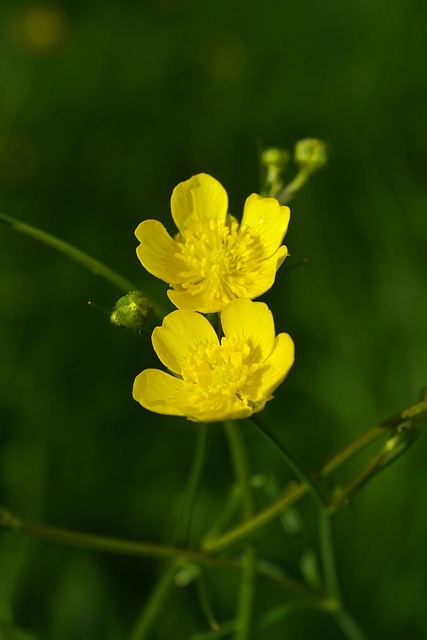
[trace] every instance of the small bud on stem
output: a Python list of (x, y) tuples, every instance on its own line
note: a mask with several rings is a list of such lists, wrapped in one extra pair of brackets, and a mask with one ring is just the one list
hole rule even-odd
[(152, 306), (140, 291), (132, 291), (118, 300), (110, 317), (111, 322), (119, 326), (123, 326), (129, 328), (139, 331), (145, 324), (152, 310)]

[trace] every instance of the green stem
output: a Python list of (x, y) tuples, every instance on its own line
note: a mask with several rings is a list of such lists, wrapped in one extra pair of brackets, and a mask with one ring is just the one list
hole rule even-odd
[(308, 473), (304, 468), (296, 459), (290, 451), (280, 440), (274, 432), (256, 417), (252, 416), (250, 420), (267, 439), (272, 443), (283, 458), (288, 466), (297, 477), (308, 489), (318, 509), (319, 519), (319, 535), (321, 556), (326, 589), (331, 596), (340, 602), (340, 593), (336, 567), (332, 530), (332, 525), (330, 516), (327, 510), (325, 501), (319, 489)]
[[(213, 555), (238, 544), (255, 535), (276, 518), (286, 509), (308, 493), (308, 487), (305, 483), (291, 483), (278, 500), (249, 520), (231, 529), (220, 537), (204, 540), (202, 551), (176, 548), (172, 546), (130, 541), (102, 536), (86, 534), (23, 521), (4, 510), (0, 510), (0, 529), (19, 532), (62, 543), (85, 548), (122, 554), (163, 558), (183, 557), (221, 568), (235, 570), (240, 570), (240, 564), (234, 561), (212, 557)], [(349, 459), (386, 434), (408, 420), (423, 420), (427, 413), (427, 401), (424, 400), (408, 408), (365, 433), (332, 458), (316, 473), (315, 477), (327, 477)], [(303, 594), (303, 586), (288, 579), (265, 567), (260, 568), (258, 563), (257, 568), (258, 573), (275, 581), (286, 589)], [(316, 593), (311, 596), (317, 598)]]
[(292, 483), (285, 491), (282, 497), (268, 507), (258, 513), (251, 519), (232, 528), (221, 536), (215, 539), (205, 539), (203, 542), (203, 549), (208, 553), (216, 554), (243, 542), (247, 539), (253, 536), (279, 516), (286, 509), (308, 493), (308, 486), (300, 483)]
[(245, 520), (251, 519), (255, 512), (255, 505), (248, 458), (239, 425), (233, 422), (229, 421), (224, 423), (227, 438), (229, 446), (234, 469), (237, 481), (241, 489), (242, 497), (243, 516)]
[(320, 550), (325, 586), (326, 590), (331, 597), (335, 600), (337, 605), (333, 612), (339, 611), (341, 607), (341, 595), (336, 564), (334, 543), (332, 522), (331, 517), (324, 506), (319, 512), (319, 536)]
[(383, 424), (374, 427), (355, 440), (341, 451), (328, 460), (315, 475), (315, 477), (324, 478), (330, 475), (347, 461), (366, 448), (381, 438), (387, 435), (387, 430)]
[(133, 290), (138, 290), (137, 286), (94, 258), (64, 241), (31, 225), (24, 223), (13, 217), (0, 212), (0, 221), (7, 224), (17, 231), (22, 233), (66, 255), (73, 260), (83, 265), (95, 274), (100, 276), (109, 281), (120, 289), (126, 293)]
[[(248, 544), (245, 548), (243, 556), (243, 565), (239, 597), (236, 616), (238, 624), (235, 634), (235, 640), (248, 640), (251, 632), (254, 609), (257, 551), (253, 544)], [(255, 503), (252, 489), (250, 468), (246, 450), (240, 428), (235, 422), (228, 421), (224, 423), (227, 438), (237, 481), (241, 488), (243, 513), (244, 520), (250, 520), (255, 515)]]
[(26, 522), (21, 522), (19, 527), (14, 526), (13, 529), (38, 537), (48, 540), (83, 548), (103, 551), (126, 555), (159, 558), (174, 558), (179, 556), (202, 561), (199, 551), (182, 549), (172, 546), (133, 541), (66, 530), (36, 523)]
[[(253, 536), (277, 517), (287, 508), (296, 502), (309, 492), (309, 486), (305, 483), (292, 484), (286, 488), (283, 495), (274, 503), (262, 511), (257, 513), (252, 519), (233, 528), (216, 539), (205, 539), (202, 546), (207, 552), (217, 553), (242, 542), (249, 537)], [(314, 478), (323, 478), (327, 477), (349, 460), (367, 447), (388, 434), (390, 430), (398, 428), (400, 424), (413, 419), (422, 420), (427, 413), (427, 402), (425, 398), (421, 401), (404, 410), (391, 418), (387, 419), (358, 438), (329, 460), (314, 474)]]
[(307, 169), (300, 169), (294, 179), (283, 189), (279, 192), (273, 196), (279, 201), (282, 206), (288, 203), (299, 189), (306, 183), (309, 177), (310, 173), (305, 170)]
[(316, 504), (323, 510), (325, 502), (316, 483), (312, 479), (309, 474), (297, 460), (290, 451), (279, 439), (273, 431), (259, 420), (257, 416), (253, 416), (248, 419), (277, 450), (284, 459), (287, 465), (296, 476), (301, 483), (306, 485)]
[(337, 624), (340, 628), (344, 634), (347, 640), (367, 640), (366, 637), (361, 630), (356, 622), (348, 612), (344, 609), (343, 609), (335, 614), (335, 619)]
[(201, 476), (206, 458), (208, 429), (207, 424), (201, 424), (197, 429), (197, 437), (195, 450), (185, 492), (177, 527), (175, 542), (177, 546), (184, 547), (188, 547), (190, 535), (193, 511)]
[(318, 508), (319, 520), (319, 539), (324, 579), (326, 590), (336, 605), (331, 608), (331, 613), (348, 640), (365, 640), (355, 621), (347, 611), (343, 608), (337, 571), (333, 535), (331, 516), (323, 498), (316, 484), (301, 465), (297, 461), (287, 448), (272, 431), (257, 419), (251, 418), (252, 422), (275, 446), (285, 460), (290, 469), (295, 473), (299, 480), (307, 486)]
[[(12, 532), (19, 532), (55, 542), (86, 549), (134, 556), (170, 559), (185, 559), (224, 570), (240, 572), (243, 564), (237, 560), (226, 558), (218, 558), (198, 550), (181, 549), (170, 546), (131, 541), (70, 531), (36, 523), (24, 522), (6, 510), (0, 510), (0, 528)], [(320, 603), (320, 606), (327, 606), (325, 594), (308, 589), (305, 585), (286, 576), (274, 565), (260, 560), (257, 565), (257, 572), (260, 576), (271, 580), (281, 587), (295, 594)], [(321, 604), (325, 601), (325, 605)]]
[[(23, 222), (13, 217), (0, 212), (0, 221), (8, 225), (18, 232), (22, 233), (43, 244), (47, 245), (85, 267), (90, 271), (108, 281), (125, 293), (132, 291), (140, 290), (140, 288), (133, 283), (88, 254), (78, 249), (72, 245), (38, 228)], [(165, 314), (160, 305), (154, 305), (154, 313), (157, 318), (162, 318)]]
[(141, 614), (135, 624), (129, 636), (128, 640), (144, 640), (148, 638), (153, 626), (164, 607), (172, 586), (177, 567), (177, 561), (172, 561), (160, 579), (151, 594)]

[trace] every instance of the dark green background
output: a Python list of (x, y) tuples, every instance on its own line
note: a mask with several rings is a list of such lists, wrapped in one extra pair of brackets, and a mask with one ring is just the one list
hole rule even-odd
[[(42, 51), (37, 45), (39, 24), (25, 2), (2, 0), (0, 11), (0, 209), (57, 235), (106, 262), (163, 300), (165, 289), (143, 271), (135, 255), (134, 229), (143, 218), (159, 218), (174, 232), (169, 213), (169, 197), (175, 184), (201, 171), (213, 174), (228, 189), (231, 213), (240, 216), (245, 197), (259, 188), (255, 139), (287, 148), (308, 135), (328, 142), (331, 161), (292, 202), (291, 226), (286, 241), (292, 255), (278, 273), (275, 287), (266, 297), (276, 317), (277, 331), (289, 330), (296, 343), (297, 362), (264, 415), (307, 467), (316, 468), (335, 451), (379, 421), (413, 403), (427, 379), (427, 195), (426, 178), (427, 118), (426, 43), (427, 5), (424, 1), (223, 0), (83, 1), (50, 4), (65, 30)], [(131, 400), (131, 386), (137, 372), (157, 362), (147, 339), (109, 325), (108, 318), (87, 306), (88, 299), (111, 308), (121, 292), (63, 257), (2, 225), (0, 231), (0, 501), (20, 516), (74, 529), (170, 543), (195, 439), (195, 426), (183, 420), (150, 415)], [(425, 603), (427, 596), (427, 501), (426, 442), (422, 438), (409, 453), (377, 478), (336, 519), (337, 556), (345, 601), (370, 639), (421, 640), (427, 637)], [(17, 625), (36, 638), (54, 640), (125, 639), (159, 570), (157, 562), (91, 553), (2, 533), (0, 539), (0, 620), (6, 620), (10, 603)], [(232, 474), (221, 426), (211, 426), (209, 457), (198, 504), (196, 532), (208, 526), (225, 496)], [(206, 626), (192, 586), (177, 591), (152, 638), (182, 640)], [(343, 638), (326, 615), (299, 613), (258, 636), (264, 638)], [(291, 477), (279, 459), (249, 424), (243, 423), (254, 472), (274, 475), (280, 487)], [(263, 553), (297, 576), (299, 543), (274, 528), (264, 541)], [(213, 583), (215, 610), (221, 621), (233, 617), (235, 581), (223, 574)], [(315, 518), (308, 500), (301, 505), (307, 545), (316, 545)], [(285, 600), (286, 594), (264, 585), (258, 601), (259, 612)], [(287, 267), (307, 257), (308, 266), (287, 272)]]

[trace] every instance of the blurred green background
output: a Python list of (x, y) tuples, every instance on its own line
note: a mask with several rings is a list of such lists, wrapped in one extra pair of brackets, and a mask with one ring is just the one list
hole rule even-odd
[[(45, 229), (87, 251), (165, 300), (165, 288), (144, 272), (136, 259), (134, 229), (143, 218), (160, 218), (173, 233), (168, 205), (173, 186), (201, 171), (213, 174), (228, 189), (231, 213), (240, 216), (246, 196), (259, 189), (256, 142), (292, 148), (295, 140), (312, 135), (328, 141), (331, 161), (292, 202), (291, 224), (286, 241), (291, 254), (266, 298), (274, 312), (278, 331), (288, 330), (296, 342), (297, 358), (293, 370), (264, 415), (308, 468), (316, 468), (333, 453), (374, 424), (413, 403), (427, 379), (427, 189), (425, 176), (427, 140), (426, 3), (419, 0), (398, 1), (236, 0), (213, 2), (183, 0), (38, 2), (2, 1), (0, 8), (0, 210)], [(20, 516), (78, 530), (170, 543), (198, 427), (182, 419), (150, 415), (131, 399), (134, 375), (157, 362), (148, 340), (111, 325), (107, 317), (87, 305), (88, 299), (111, 309), (121, 292), (68, 259), (0, 225), (0, 502)], [(427, 596), (427, 503), (426, 442), (422, 438), (409, 453), (373, 481), (336, 519), (337, 557), (345, 601), (370, 639), (422, 640), (427, 637), (425, 603)], [(158, 562), (96, 553), (0, 533), (0, 622), (5, 640), (22, 637), (11, 630), (11, 619), (32, 638), (53, 640), (126, 639), (159, 570)], [(233, 479), (222, 428), (211, 426), (208, 461), (197, 506), (196, 534), (211, 524)], [(184, 640), (207, 627), (192, 586), (176, 590), (152, 638)], [(343, 638), (326, 614), (298, 612), (256, 638)], [(273, 475), (281, 487), (291, 477), (276, 454), (249, 425), (243, 424), (254, 472)], [(299, 544), (274, 526), (265, 539), (263, 553), (298, 577)], [(222, 573), (212, 581), (215, 611), (221, 621), (233, 617), (235, 580)], [(258, 599), (258, 613), (286, 599), (286, 594), (264, 584)], [(308, 501), (301, 504), (307, 545), (316, 545), (314, 510)], [(287, 270), (305, 257), (309, 262), (303, 269)]]

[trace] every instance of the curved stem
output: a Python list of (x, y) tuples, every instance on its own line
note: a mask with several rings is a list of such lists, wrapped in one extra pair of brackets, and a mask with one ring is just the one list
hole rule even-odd
[(300, 169), (298, 173), (290, 183), (279, 192), (273, 196), (283, 205), (288, 204), (288, 203), (299, 189), (306, 183), (310, 174), (304, 169)]
[(195, 450), (187, 483), (185, 490), (184, 497), (179, 518), (178, 520), (175, 541), (178, 546), (186, 548), (189, 542), (192, 518), (198, 488), (206, 457), (208, 428), (206, 424), (201, 424), (198, 428)]
[(233, 422), (229, 421), (224, 423), (227, 438), (237, 481), (241, 489), (242, 496), (243, 516), (245, 520), (250, 519), (255, 514), (255, 506), (248, 458), (239, 426)]
[[(140, 290), (140, 288), (132, 282), (93, 257), (70, 244), (38, 228), (23, 222), (13, 217), (0, 212), (0, 221), (11, 227), (16, 231), (22, 233), (43, 244), (47, 245), (85, 267), (90, 271), (108, 281), (125, 293)], [(160, 305), (152, 305), (154, 308), (154, 314), (161, 319), (165, 314)]]
[[(238, 625), (235, 634), (235, 640), (248, 640), (251, 632), (254, 609), (255, 587), (257, 552), (256, 548), (252, 543), (245, 547), (243, 558), (243, 565), (239, 598), (236, 617)], [(249, 520), (255, 515), (255, 503), (252, 489), (250, 468), (247, 454), (239, 426), (230, 421), (224, 423), (226, 433), (236, 477), (242, 492), (243, 520)]]
[(296, 459), (290, 451), (279, 439), (273, 431), (259, 420), (256, 416), (253, 416), (248, 419), (274, 446), (283, 458), (290, 469), (296, 476), (301, 483), (306, 485), (316, 504), (323, 509), (325, 502), (316, 483), (312, 479), (310, 475)]
[[(215, 539), (204, 539), (203, 547), (207, 552), (217, 553), (241, 542), (257, 533), (282, 513), (282, 511), (296, 502), (309, 492), (307, 482), (290, 484), (285, 490), (281, 498), (268, 507), (256, 514), (252, 519), (233, 528)], [(378, 440), (388, 435), (391, 430), (398, 429), (401, 424), (411, 420), (422, 421), (427, 414), (427, 401), (424, 397), (421, 401), (409, 407), (392, 417), (387, 419), (355, 440), (325, 463), (312, 477), (326, 478), (350, 459)]]
[(206, 552), (216, 554), (243, 542), (247, 539), (253, 536), (275, 519), (286, 509), (308, 493), (308, 488), (306, 484), (296, 483), (292, 483), (285, 491), (282, 497), (268, 507), (256, 514), (253, 518), (234, 527), (216, 539), (205, 539), (202, 546)]
[[(242, 568), (242, 562), (232, 559), (215, 557), (199, 550), (182, 549), (171, 546), (132, 541), (71, 531), (36, 523), (24, 522), (6, 510), (0, 510), (0, 529), (34, 536), (46, 540), (86, 549), (128, 555), (136, 557), (146, 557), (187, 560), (197, 562), (223, 570), (240, 572)], [(256, 569), (259, 575), (272, 581), (277, 585), (296, 595), (300, 595), (316, 603), (323, 607), (327, 607), (327, 599), (325, 594), (308, 588), (304, 584), (290, 578), (282, 573), (280, 569), (271, 563), (264, 562), (260, 559), (257, 564)]]
[(335, 614), (335, 619), (337, 624), (340, 628), (344, 634), (347, 640), (366, 640), (366, 637), (350, 614), (344, 609), (343, 609)]
[(250, 420), (275, 447), (284, 459), (288, 466), (302, 483), (307, 487), (318, 509), (319, 519), (319, 535), (320, 547), (325, 585), (329, 594), (336, 599), (338, 604), (340, 601), (340, 592), (336, 567), (331, 518), (328, 512), (325, 501), (317, 485), (304, 468), (296, 459), (290, 451), (280, 440), (275, 433), (257, 419), (257, 417), (252, 417)]
[(0, 213), (0, 221), (7, 224), (17, 231), (22, 233), (66, 255), (73, 260), (83, 265), (95, 274), (100, 276), (109, 281), (120, 289), (126, 293), (132, 290), (138, 290), (137, 286), (96, 259), (66, 242), (36, 227), (32, 226), (4, 213)]
[(148, 638), (154, 624), (165, 605), (167, 599), (173, 584), (174, 577), (177, 569), (176, 561), (172, 561), (160, 579), (151, 594), (142, 612), (138, 618), (129, 636), (128, 640), (144, 640)]
[(352, 442), (346, 447), (331, 458), (322, 466), (320, 470), (315, 473), (315, 477), (324, 478), (330, 475), (347, 461), (370, 445), (387, 435), (387, 430), (384, 423), (374, 427)]

